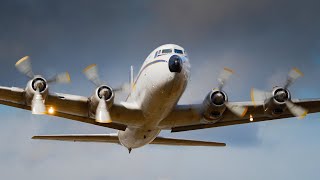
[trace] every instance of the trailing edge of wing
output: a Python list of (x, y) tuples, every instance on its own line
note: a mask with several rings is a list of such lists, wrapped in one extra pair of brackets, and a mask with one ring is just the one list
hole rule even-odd
[[(116, 134), (101, 134), (97, 135), (93, 134), (94, 135), (52, 135), (36, 136), (32, 137), (32, 139), (45, 140), (54, 140), (63, 141), (82, 142), (96, 142), (111, 143), (120, 144), (118, 137)], [(154, 141), (149, 144), (162, 145), (183, 146), (226, 146), (226, 144), (224, 143), (215, 142), (201, 141), (194, 140), (178, 139), (171, 138), (157, 137)]]

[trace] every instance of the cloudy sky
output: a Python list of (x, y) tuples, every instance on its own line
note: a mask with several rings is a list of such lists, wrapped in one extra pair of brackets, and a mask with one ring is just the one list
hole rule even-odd
[[(318, 78), (320, 77), (320, 1), (316, 0), (299, 1), (295, 0), (164, 0), (160, 1), (140, 0), (135, 1), (83, 0), (54, 1), (32, 0), (0, 0), (0, 85), (5, 86), (25, 87), (27, 79), (18, 73), (14, 66), (17, 60), (26, 55), (31, 55), (35, 73), (49, 77), (58, 72), (69, 71), (73, 80), (71, 85), (58, 85), (51, 87), (51, 91), (89, 96), (93, 93), (94, 87), (86, 80), (81, 72), (88, 64), (98, 63), (102, 79), (115, 86), (127, 81), (130, 64), (138, 69), (149, 53), (158, 46), (168, 43), (175, 43), (184, 47), (189, 53), (192, 67), (192, 78), (180, 104), (201, 102), (210, 89), (217, 84), (216, 78), (223, 66), (235, 69), (236, 73), (225, 88), (231, 101), (249, 101), (250, 88), (270, 89), (274, 86), (284, 84), (287, 72), (293, 67), (297, 67), (306, 74), (291, 87), (292, 95), (296, 98), (313, 98), (320, 97), (320, 87)], [(29, 112), (0, 105), (1, 118), (0, 125), (0, 171), (2, 179), (130, 179), (161, 180), (205, 178), (212, 179), (319, 179), (320, 147), (320, 114), (309, 115), (304, 120), (290, 119), (278, 121), (228, 127), (173, 134), (163, 132), (167, 136), (226, 142), (227, 148), (147, 146), (136, 150), (129, 156), (126, 149), (118, 145), (83, 143), (32, 141), (31, 136), (39, 134), (72, 133), (108, 133), (112, 130), (57, 118), (32, 116)], [(125, 96), (119, 95), (118, 100)]]

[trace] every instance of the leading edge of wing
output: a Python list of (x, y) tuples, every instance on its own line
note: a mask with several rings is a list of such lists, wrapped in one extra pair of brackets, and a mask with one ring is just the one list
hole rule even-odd
[[(120, 142), (117, 135), (115, 134), (95, 134), (89, 135), (85, 134), (81, 135), (71, 134), (73, 135), (50, 135), (36, 136), (32, 137), (32, 139), (41, 140), (54, 140), (61, 141), (82, 142), (92, 142), (107, 143), (111, 143), (120, 144)], [(225, 145), (227, 144), (218, 142), (202, 141), (194, 140), (180, 139), (157, 137), (154, 141), (149, 144), (159, 145), (163, 145), (182, 146), (213, 146), (222, 147), (227, 146)]]

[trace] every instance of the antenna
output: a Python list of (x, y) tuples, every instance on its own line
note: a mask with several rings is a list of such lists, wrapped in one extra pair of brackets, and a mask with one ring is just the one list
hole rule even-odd
[(133, 65), (131, 65), (130, 70), (130, 83), (132, 89), (134, 85), (134, 69)]

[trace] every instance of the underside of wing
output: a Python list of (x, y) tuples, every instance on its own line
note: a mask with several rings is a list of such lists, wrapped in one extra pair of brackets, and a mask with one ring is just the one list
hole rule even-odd
[[(99, 123), (94, 120), (94, 119), (87, 117), (79, 115), (71, 114), (72, 113), (62, 112), (56, 111), (53, 115), (49, 114), (46, 115), (53, 116), (64, 118), (71, 120), (82, 122), (95, 125), (100, 126), (106, 127), (119, 130), (125, 130), (126, 128), (126, 126), (121, 124), (115, 123), (107, 123), (109, 124), (103, 123)], [(8, 101), (0, 100), (0, 104), (1, 104), (26, 110), (31, 111), (31, 107), (26, 105)], [(65, 109), (66, 111), (69, 109)], [(54, 106), (57, 107), (59, 106)]]
[[(224, 112), (222, 117), (217, 122), (209, 123), (203, 123), (202, 121), (204, 117), (201, 110), (201, 105), (180, 105), (175, 108), (172, 112), (161, 124), (164, 129), (171, 129), (172, 132), (178, 132), (211, 128), (226, 126), (245, 124), (266, 121), (276, 120), (294, 117), (296, 116), (287, 109), (281, 114), (277, 116), (271, 116), (265, 113), (265, 110), (263, 105), (254, 106), (251, 102), (239, 102), (239, 104), (248, 107), (247, 112), (245, 116), (241, 117), (234, 115), (231, 111), (227, 110)], [(308, 114), (320, 112), (320, 99), (296, 99), (291, 101), (296, 105), (300, 106), (308, 110)]]
[[(118, 137), (116, 134), (102, 134), (100, 135), (53, 135), (35, 136), (31, 139), (46, 140), (69, 141), (74, 142), (92, 142), (107, 143), (111, 143), (120, 144)], [(171, 138), (157, 137), (154, 141), (149, 144), (161, 145), (182, 146), (226, 146), (226, 144), (224, 143), (215, 142), (203, 141), (194, 140), (178, 139)]]
[[(54, 113), (44, 113), (47, 115), (59, 117), (100, 126), (106, 127), (119, 130), (125, 130), (128, 125), (134, 125), (136, 122), (144, 120), (141, 111), (138, 109), (130, 109), (120, 104), (114, 104), (110, 110), (113, 122), (109, 123), (100, 123), (95, 120), (94, 117), (90, 116), (89, 101), (88, 97), (66, 94), (57, 93), (53, 93), (48, 95), (45, 101), (45, 108), (49, 109), (50, 108), (54, 109)], [(0, 104), (22, 109), (30, 111), (32, 110), (31, 106), (27, 102), (25, 89), (18, 88), (12, 87), (12, 88), (0, 86)]]

